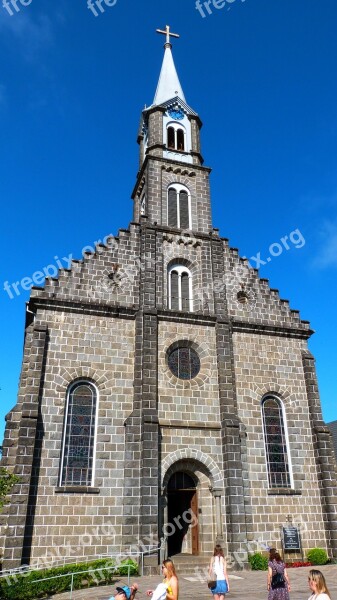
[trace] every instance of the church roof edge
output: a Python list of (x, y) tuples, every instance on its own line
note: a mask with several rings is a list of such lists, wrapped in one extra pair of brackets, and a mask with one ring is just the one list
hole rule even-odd
[(146, 114), (153, 110), (157, 108), (162, 108), (166, 109), (177, 105), (181, 108), (188, 114), (199, 118), (198, 113), (193, 110), (180, 96), (175, 96), (159, 104), (152, 104), (151, 106), (147, 107), (143, 110), (143, 114)]

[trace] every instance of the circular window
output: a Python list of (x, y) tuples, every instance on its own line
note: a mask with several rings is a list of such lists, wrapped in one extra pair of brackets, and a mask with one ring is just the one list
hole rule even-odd
[(197, 376), (200, 370), (200, 359), (196, 351), (189, 347), (178, 347), (170, 352), (168, 356), (168, 365), (171, 371), (176, 377), (180, 379), (187, 380), (192, 379)]

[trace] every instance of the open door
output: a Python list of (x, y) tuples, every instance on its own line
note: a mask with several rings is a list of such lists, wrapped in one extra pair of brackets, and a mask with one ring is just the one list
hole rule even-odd
[[(199, 539), (198, 516), (198, 499), (196, 485), (191, 476), (183, 472), (178, 472), (173, 474), (168, 483), (168, 523), (174, 527), (170, 527), (171, 534), (168, 537), (168, 552), (169, 556), (173, 556), (182, 552), (184, 543), (187, 537), (190, 546), (188, 552), (194, 555), (199, 555)], [(195, 515), (195, 519), (191, 519), (190, 510)], [(184, 520), (183, 515), (188, 513), (188, 518)]]

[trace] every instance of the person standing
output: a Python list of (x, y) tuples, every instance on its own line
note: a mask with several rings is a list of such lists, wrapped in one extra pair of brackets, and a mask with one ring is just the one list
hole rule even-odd
[(179, 585), (178, 578), (176, 574), (175, 569), (173, 562), (169, 559), (163, 561), (162, 570), (164, 578), (163, 583), (159, 584), (155, 590), (149, 590), (145, 593), (149, 596), (154, 600), (179, 600)]
[(278, 552), (273, 548), (271, 548), (269, 554), (267, 586), (268, 592), (268, 600), (289, 600), (290, 584), (286, 568)]
[(325, 581), (324, 575), (319, 570), (313, 569), (309, 571), (308, 581), (309, 587), (312, 592), (312, 594), (308, 600), (331, 600), (331, 597)]
[(214, 600), (225, 600), (225, 595), (229, 590), (229, 584), (228, 579), (226, 562), (222, 548), (220, 545), (215, 545), (214, 551), (209, 567), (209, 577), (211, 580), (215, 574), (216, 578), (216, 586), (210, 590), (214, 597)]

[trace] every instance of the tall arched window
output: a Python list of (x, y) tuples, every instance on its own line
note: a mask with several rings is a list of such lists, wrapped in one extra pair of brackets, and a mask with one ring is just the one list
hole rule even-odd
[(87, 381), (79, 381), (70, 386), (68, 393), (64, 428), (60, 484), (62, 486), (84, 486), (89, 487), (93, 485), (94, 456), (95, 448), (96, 415), (97, 409), (97, 392), (95, 386), (91, 383)]
[(168, 272), (168, 304), (170, 309), (184, 311), (193, 311), (192, 284), (192, 277), (190, 271), (185, 266), (176, 264), (176, 265), (171, 266)]
[(174, 127), (170, 126), (167, 130), (167, 147), (170, 149), (174, 149), (176, 148), (175, 141), (175, 131)]
[(168, 225), (171, 227), (185, 229), (191, 229), (191, 224), (190, 195), (187, 188), (179, 184), (173, 184), (168, 190)]
[(170, 123), (167, 129), (167, 149), (172, 150), (183, 152), (186, 150), (186, 143), (185, 141), (186, 137), (186, 133), (185, 129), (182, 125), (175, 123)]
[(183, 129), (179, 128), (176, 132), (177, 146), (178, 151), (185, 151), (185, 133)]
[(262, 402), (262, 410), (264, 430), (265, 447), (269, 486), (271, 488), (291, 488), (290, 460), (289, 455), (283, 410), (283, 406), (280, 400), (273, 396), (266, 396)]

